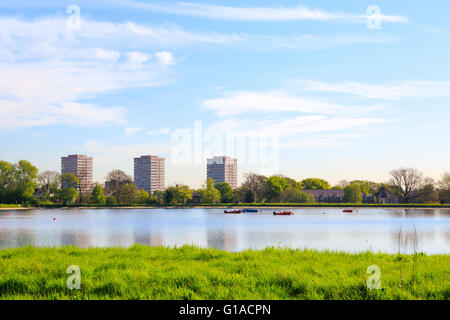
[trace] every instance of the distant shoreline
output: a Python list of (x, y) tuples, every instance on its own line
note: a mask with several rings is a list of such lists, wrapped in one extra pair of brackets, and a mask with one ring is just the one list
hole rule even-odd
[(265, 209), (270, 209), (289, 208), (294, 209), (298, 208), (311, 209), (319, 208), (324, 209), (329, 209), (352, 208), (350, 209), (367, 208), (394, 209), (446, 209), (450, 210), (450, 205), (431, 205), (409, 204), (384, 204), (319, 204), (315, 205), (307, 204), (241, 204), (225, 205), (219, 204), (221, 205), (154, 205), (118, 206), (96, 205), (72, 205), (68, 206), (56, 205), (46, 205), (31, 207), (23, 207), (19, 206), (15, 207), (0, 207), (0, 211), (27, 210), (32, 210), (61, 209), (65, 210), (80, 209), (161, 209), (221, 209), (240, 208)]

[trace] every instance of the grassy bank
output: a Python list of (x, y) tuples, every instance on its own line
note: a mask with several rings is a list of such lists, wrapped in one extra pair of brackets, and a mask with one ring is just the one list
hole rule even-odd
[(0, 204), (0, 210), (3, 209), (5, 210), (10, 209), (19, 209), (23, 207), (19, 204)]
[[(450, 299), (450, 255), (434, 255), (402, 256), (370, 253), (354, 254), (276, 249), (235, 253), (209, 249), (200, 249), (187, 246), (175, 249), (134, 246), (128, 249), (118, 248), (102, 249), (98, 248), (82, 249), (74, 247), (52, 248), (24, 248), (0, 250), (0, 299), (7, 299), (287, 299)], [(81, 290), (68, 290), (66, 286), (67, 275), (66, 271), (69, 265), (78, 265), (81, 269)], [(381, 270), (381, 290), (368, 290), (366, 283), (369, 276), (366, 272), (369, 265), (377, 265)]]

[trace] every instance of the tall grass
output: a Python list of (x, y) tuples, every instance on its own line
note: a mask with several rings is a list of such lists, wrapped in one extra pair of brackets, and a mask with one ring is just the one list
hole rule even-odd
[[(366, 253), (354, 254), (268, 248), (261, 251), (248, 251), (234, 253), (213, 249), (203, 249), (187, 246), (177, 248), (151, 247), (136, 245), (129, 248), (98, 248), (82, 249), (71, 246), (59, 248), (37, 248), (27, 247), (0, 251), (0, 299), (450, 299), (450, 255), (395, 255)], [(81, 290), (69, 290), (65, 284), (69, 275), (65, 272), (70, 265), (78, 265), (81, 269)], [(368, 290), (366, 283), (369, 276), (366, 272), (368, 265), (378, 265), (381, 270), (381, 290)], [(402, 279), (399, 278), (399, 268), (402, 268)]]

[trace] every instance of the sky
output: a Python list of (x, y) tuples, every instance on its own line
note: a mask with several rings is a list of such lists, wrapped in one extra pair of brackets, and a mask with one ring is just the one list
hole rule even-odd
[(60, 157), (70, 154), (84, 154), (94, 157), (94, 180), (103, 183), (108, 172), (116, 168), (133, 175), (133, 157), (150, 154), (166, 157), (166, 185), (181, 183), (200, 188), (206, 177), (206, 158), (217, 155), (238, 157), (239, 183), (245, 173), (282, 174), (298, 180), (310, 177), (321, 177), (334, 184), (341, 180), (365, 179), (380, 182), (388, 180), (390, 170), (402, 167), (416, 167), (427, 176), (437, 179), (450, 168), (450, 62), (450, 25), (448, 18), (450, 3), (446, 0), (435, 0), (432, 6), (424, 2), (371, 0), (323, 1), (274, 1), (270, 0), (212, 1), (161, 1), (127, 0), (119, 1), (3, 0), (0, 4), (0, 159), (13, 163), (25, 158), (42, 170), (60, 170)]

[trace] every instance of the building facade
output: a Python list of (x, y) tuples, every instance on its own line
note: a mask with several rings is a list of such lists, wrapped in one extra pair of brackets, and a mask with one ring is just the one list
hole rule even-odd
[(142, 156), (134, 159), (134, 181), (138, 189), (143, 189), (151, 195), (154, 191), (159, 190), (165, 190), (165, 159), (157, 156), (147, 155), (149, 156)]
[(93, 158), (85, 155), (69, 155), (69, 156), (61, 158), (61, 174), (71, 173), (75, 175), (79, 180), (78, 189), (81, 194), (86, 194), (90, 192), (92, 188), (93, 182)]
[(237, 159), (232, 158), (225, 156), (218, 156), (207, 160), (207, 178), (211, 178), (215, 180), (216, 183), (225, 182), (229, 183), (230, 186), (234, 189), (236, 189), (238, 185), (237, 178)]

